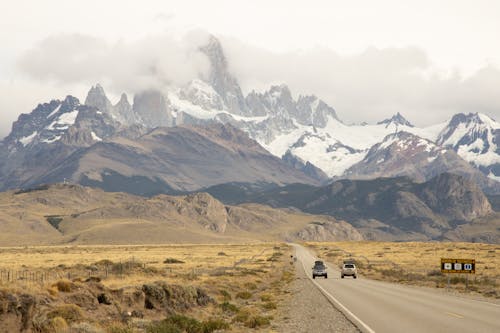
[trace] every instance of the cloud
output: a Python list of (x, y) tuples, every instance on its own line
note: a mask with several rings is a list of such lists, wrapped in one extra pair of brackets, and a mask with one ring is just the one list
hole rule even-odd
[(80, 34), (67, 34), (51, 36), (45, 39), (33, 48), (24, 53), (18, 62), (18, 66), (21, 71), (41, 81), (52, 80), (62, 84), (72, 84), (86, 82), (90, 84), (97, 82), (105, 84), (107, 88), (116, 92), (127, 91), (136, 92), (143, 89), (158, 88), (183, 85), (192, 79), (206, 73), (209, 67), (209, 62), (205, 55), (199, 51), (199, 47), (206, 41), (207, 35), (199, 31), (195, 31), (188, 34), (181, 39), (177, 39), (167, 34), (150, 36), (131, 42), (119, 41), (115, 43), (110, 43), (102, 39)]
[[(222, 45), (227, 56), (231, 72), (236, 76), (245, 92), (255, 89), (261, 92), (276, 83), (287, 83), (295, 95), (315, 94), (335, 108), (341, 119), (347, 122), (375, 122), (400, 112), (417, 125), (426, 125), (444, 121), (457, 112), (484, 112), (496, 119), (500, 119), (500, 71), (492, 66), (487, 66), (466, 78), (457, 71), (450, 73), (436, 67), (425, 51), (417, 47), (381, 48), (370, 47), (361, 53), (346, 55), (324, 47), (280, 53), (276, 53), (244, 43), (236, 39), (221, 36)], [(166, 33), (142, 38), (134, 41), (120, 41), (113, 43), (94, 37), (76, 34), (50, 36), (28, 51), (19, 59), (18, 64), (22, 72), (42, 82), (57, 82), (61, 89), (75, 85), (102, 83), (106, 89), (117, 95), (123, 91), (134, 93), (144, 89), (183, 85), (191, 79), (205, 75), (209, 68), (208, 59), (198, 48), (206, 42), (208, 34), (202, 31), (193, 31), (178, 39)], [(55, 98), (47, 95), (43, 100)]]
[(442, 74), (442, 69), (437, 69), (424, 50), (416, 47), (392, 48), (379, 49), (371, 47), (358, 54), (342, 55), (328, 48), (317, 47), (313, 49), (282, 53), (275, 53), (246, 44), (236, 39), (224, 38), (223, 43), (231, 69), (236, 75), (245, 91), (267, 89), (271, 83), (287, 83), (294, 94), (314, 94), (325, 100), (336, 109), (340, 117), (348, 122), (376, 122), (397, 112), (401, 112), (411, 121), (419, 125), (425, 125), (446, 120), (452, 115), (459, 112), (484, 112), (495, 118), (500, 118), (500, 71), (492, 66), (487, 66), (470, 76), (464, 77), (458, 72)]

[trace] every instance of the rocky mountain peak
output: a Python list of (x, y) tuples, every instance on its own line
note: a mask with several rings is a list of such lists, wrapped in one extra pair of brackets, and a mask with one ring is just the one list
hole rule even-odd
[(248, 112), (244, 97), (240, 87), (235, 77), (231, 75), (228, 69), (228, 61), (224, 54), (222, 46), (219, 40), (215, 36), (211, 35), (209, 38), (208, 43), (199, 49), (208, 57), (210, 64), (210, 71), (207, 79), (206, 80), (219, 95), (222, 99), (227, 109), (232, 113), (240, 115), (247, 115)]
[(130, 103), (129, 103), (127, 95), (124, 93), (122, 93), (119, 101), (117, 104), (118, 105), (129, 105), (130, 107)]
[(146, 90), (134, 96), (133, 110), (143, 121), (145, 125), (151, 128), (162, 126), (172, 126), (173, 120), (171, 112), (169, 108), (169, 101), (159, 90)]
[(80, 107), (80, 101), (76, 97), (69, 95), (67, 95), (65, 99), (62, 101), (60, 110), (63, 112), (76, 109), (79, 105)]
[(96, 108), (103, 112), (110, 112), (112, 108), (112, 105), (110, 101), (107, 97), (103, 88), (100, 84), (96, 84), (96, 85), (91, 87), (89, 91), (85, 100), (85, 105), (91, 106)]
[(391, 124), (401, 125), (410, 127), (414, 127), (414, 125), (412, 124), (398, 112), (396, 115), (394, 115), (390, 118), (384, 120), (377, 123), (378, 125), (385, 124), (386, 124), (386, 127), (390, 125)]
[(301, 124), (306, 125), (314, 125), (312, 126), (323, 128), (327, 125), (329, 116), (330, 117), (340, 122), (335, 110), (326, 103), (313, 94), (308, 96), (299, 96), (297, 103), (297, 109), (298, 113), (294, 115)]

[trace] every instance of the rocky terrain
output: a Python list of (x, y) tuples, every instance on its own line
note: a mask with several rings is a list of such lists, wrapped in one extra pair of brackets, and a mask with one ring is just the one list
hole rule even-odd
[(181, 196), (159, 195), (150, 198), (146, 198), (118, 192), (112, 193), (77, 185), (56, 184), (25, 190), (0, 193), (0, 245), (57, 244), (70, 243), (93, 244), (214, 243), (240, 242), (260, 240), (264, 241), (285, 240), (362, 240), (361, 234), (348, 223), (329, 216), (314, 215), (286, 209), (277, 209), (257, 204), (245, 204), (238, 206), (225, 205), (205, 192)]
[[(325, 214), (347, 221), (357, 228), (366, 239), (407, 241), (412, 240), (461, 240), (493, 242), (498, 240), (498, 218), (485, 195), (475, 183), (461, 176), (444, 173), (424, 183), (416, 183), (407, 177), (391, 178), (381, 178), (374, 180), (340, 180), (323, 187), (294, 184), (281, 187), (256, 189), (242, 184), (219, 185), (205, 190), (223, 201), (238, 203), (237, 201), (266, 203), (274, 207), (293, 207), (312, 214)], [(470, 234), (464, 231), (468, 229), (475, 229)], [(302, 234), (308, 234), (305, 229)], [(309, 230), (315, 227), (310, 225)]]

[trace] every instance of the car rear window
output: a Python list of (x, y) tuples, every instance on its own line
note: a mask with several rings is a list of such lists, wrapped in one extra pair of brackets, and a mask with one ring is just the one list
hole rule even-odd
[(352, 264), (347, 264), (343, 266), (346, 268), (354, 268), (354, 265)]

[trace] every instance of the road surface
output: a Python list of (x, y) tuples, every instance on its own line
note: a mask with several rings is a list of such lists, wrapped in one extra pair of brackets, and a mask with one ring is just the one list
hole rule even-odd
[[(320, 278), (312, 280), (331, 302), (340, 310), (364, 332), (406, 332), (423, 332), (427, 333), (436, 332), (475, 332), (500, 332), (500, 305), (493, 303), (463, 298), (439, 292), (434, 292), (430, 289), (412, 287), (360, 278), (354, 279), (350, 277), (340, 278), (340, 271), (328, 264), (328, 279)], [(311, 277), (311, 268), (316, 258), (305, 248), (297, 244), (293, 244), (297, 258), (303, 266), (307, 274)]]

